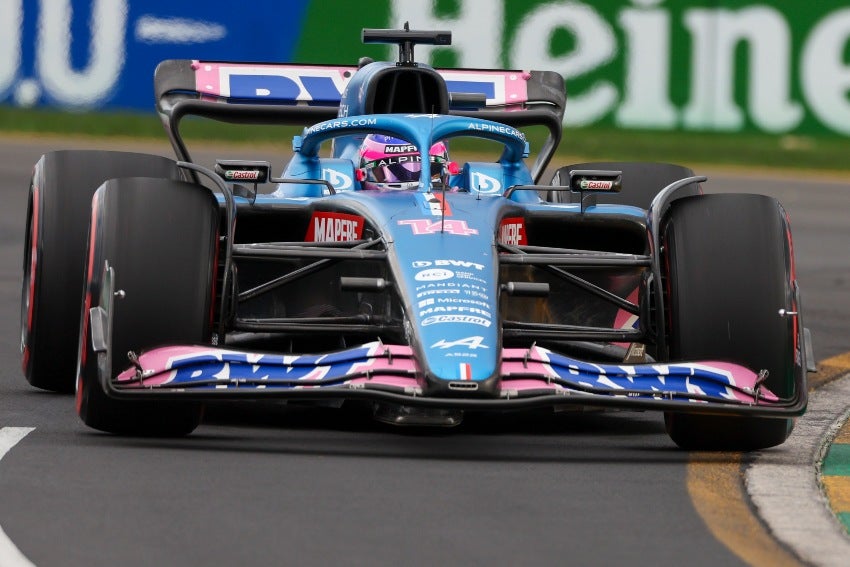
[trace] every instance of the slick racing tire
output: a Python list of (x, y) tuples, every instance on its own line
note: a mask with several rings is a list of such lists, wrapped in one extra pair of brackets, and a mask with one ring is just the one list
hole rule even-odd
[[(194, 402), (185, 402), (117, 399), (107, 396), (101, 380), (111, 379), (130, 366), (128, 352), (139, 354), (144, 350), (167, 344), (208, 344), (211, 336), (215, 280), (217, 265), (218, 205), (211, 192), (204, 187), (183, 182), (146, 178), (110, 179), (94, 195), (87, 264), (86, 291), (80, 324), (80, 350), (76, 399), (77, 412), (83, 421), (92, 428), (115, 434), (146, 436), (181, 436), (192, 432), (201, 421), (202, 405)], [(111, 342), (107, 333), (106, 352), (94, 352), (89, 310), (99, 306), (111, 310)], [(114, 272), (114, 294), (111, 300), (103, 301), (106, 265)]]
[[(765, 368), (769, 373), (765, 386), (781, 399), (794, 395), (795, 377), (801, 371), (797, 364), (796, 317), (782, 317), (779, 310), (797, 311), (790, 231), (786, 215), (778, 201), (768, 196), (741, 194), (719, 194), (685, 198), (674, 202), (663, 235), (664, 262), (668, 267), (667, 280), (670, 353), (673, 360), (714, 360), (738, 363), (757, 372)], [(741, 451), (758, 450), (783, 443), (793, 428), (793, 419), (703, 415), (667, 412), (665, 416), (666, 431), (677, 445), (685, 449)]]
[(179, 171), (174, 161), (160, 156), (118, 152), (72, 150), (44, 154), (35, 166), (29, 193), (24, 252), (21, 304), (21, 334), (22, 368), (26, 378), (34, 387), (61, 392), (73, 392), (77, 356), (77, 326), (81, 299), (83, 294), (86, 241), (92, 198), (96, 190), (106, 179), (129, 176), (152, 176), (179, 179)]
[[(551, 185), (569, 185), (569, 172), (573, 170), (606, 170), (622, 172), (622, 190), (618, 193), (596, 193), (596, 201), (600, 203), (627, 205), (648, 209), (654, 197), (669, 184), (694, 175), (693, 170), (680, 165), (663, 163), (641, 162), (589, 162), (560, 167), (553, 176)], [(571, 202), (570, 198), (577, 199), (578, 195), (571, 196), (570, 192), (550, 191), (548, 197), (549, 202)], [(683, 197), (700, 194), (700, 189), (697, 184), (691, 184), (676, 194)]]

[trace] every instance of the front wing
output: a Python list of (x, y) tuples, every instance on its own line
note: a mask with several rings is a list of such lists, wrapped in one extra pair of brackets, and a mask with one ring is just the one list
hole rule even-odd
[[(373, 343), (322, 355), (281, 355), (205, 346), (172, 346), (159, 348), (131, 357), (132, 365), (114, 378), (102, 374), (104, 390), (115, 398), (227, 399), (268, 398), (359, 400), (382, 401), (417, 407), (506, 410), (542, 407), (591, 406), (782, 417), (802, 414), (806, 399), (781, 400), (761, 385), (763, 376), (739, 365), (715, 361), (639, 364), (600, 364), (584, 362), (536, 346), (526, 349), (507, 348), (502, 351), (500, 395), (496, 398), (477, 398), (459, 388), (454, 397), (424, 397), (420, 380), (421, 374), (410, 346)], [(464, 363), (459, 361), (461, 377)]]

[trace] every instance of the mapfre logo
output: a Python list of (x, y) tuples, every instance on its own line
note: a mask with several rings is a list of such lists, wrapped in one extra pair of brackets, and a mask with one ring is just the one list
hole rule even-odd
[(364, 224), (364, 219), (358, 216), (342, 213), (320, 212), (316, 210), (311, 218), (305, 238), (305, 242), (338, 242), (361, 240)]
[(500, 224), (498, 239), (500, 243), (510, 245), (528, 245), (523, 217), (504, 218)]

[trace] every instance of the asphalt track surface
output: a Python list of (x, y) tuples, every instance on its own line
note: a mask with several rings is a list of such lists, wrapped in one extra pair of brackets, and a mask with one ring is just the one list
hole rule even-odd
[[(72, 397), (33, 390), (20, 374), (19, 303), (26, 192), (32, 165), (45, 150), (82, 146), (78, 141), (46, 140), (0, 140), (0, 266), (0, 428), (0, 438), (17, 435), (21, 439), (0, 460), (0, 564), (52, 566), (215, 565), (433, 565), (490, 564), (653, 565), (745, 565), (741, 552), (715, 534), (704, 508), (723, 519), (727, 510), (753, 511), (736, 486), (712, 485), (711, 475), (693, 477), (694, 465), (710, 470), (740, 466), (741, 455), (695, 455), (677, 450), (665, 434), (661, 416), (651, 413), (596, 413), (529, 417), (525, 421), (477, 418), (449, 433), (414, 435), (388, 430), (357, 413), (287, 410), (264, 404), (214, 409), (193, 436), (178, 440), (123, 439), (88, 430), (74, 414)], [(695, 168), (710, 177), (706, 191), (747, 191), (776, 195), (785, 205), (791, 218), (807, 325), (813, 331), (817, 361), (849, 350), (850, 270), (850, 180), (760, 174), (714, 173)], [(693, 482), (715, 490), (711, 502), (694, 502)], [(782, 545), (768, 540), (757, 545), (787, 553)], [(143, 149), (170, 155), (167, 147), (158, 145)], [(769, 555), (746, 561), (767, 564)], [(254, 157), (245, 151), (224, 157)]]

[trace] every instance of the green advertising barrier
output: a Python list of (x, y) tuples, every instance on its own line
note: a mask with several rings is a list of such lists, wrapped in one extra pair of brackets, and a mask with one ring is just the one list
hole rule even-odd
[(417, 58), (439, 66), (558, 70), (567, 80), (568, 100), (565, 126), (614, 126), (626, 129), (820, 135), (850, 135), (850, 6), (840, 0), (753, 2), (749, 1), (647, 0), (582, 2), (542, 0), (383, 0), (355, 3), (344, 0), (313, 0), (308, 7), (295, 57), (302, 62), (353, 63), (362, 55), (377, 58), (396, 57), (389, 47), (361, 45), (359, 30), (364, 27), (401, 27), (406, 20), (414, 29), (447, 29), (453, 32), (453, 46), (442, 48), (417, 47)]

